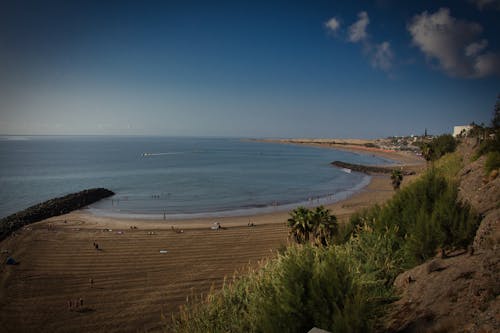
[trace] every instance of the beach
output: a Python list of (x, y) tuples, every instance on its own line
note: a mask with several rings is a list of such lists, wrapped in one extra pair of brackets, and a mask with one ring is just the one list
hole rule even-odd
[[(156, 220), (120, 219), (93, 215), (84, 209), (45, 220), (26, 227), (0, 243), (3, 261), (9, 255), (21, 263), (14, 266), (3, 266), (0, 290), (0, 329), (5, 332), (16, 331), (60, 332), (70, 331), (83, 332), (116, 332), (161, 331), (164, 324), (186, 299), (208, 292), (212, 287), (218, 288), (238, 270), (242, 275), (250, 267), (257, 267), (259, 261), (276, 256), (277, 250), (288, 243), (286, 223), (289, 212), (279, 212), (261, 215), (183, 220)], [(347, 199), (326, 207), (343, 223), (353, 212), (387, 200), (394, 194), (389, 175), (373, 175), (370, 184)], [(419, 158), (394, 152), (359, 149), (343, 145), (343, 149), (387, 157), (420, 171), (425, 165)], [(210, 228), (215, 221), (224, 228), (215, 231)], [(416, 177), (410, 176), (404, 179), (403, 186)]]

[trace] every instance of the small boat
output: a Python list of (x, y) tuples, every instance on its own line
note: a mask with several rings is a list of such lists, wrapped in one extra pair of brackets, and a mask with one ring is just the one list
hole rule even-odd
[(345, 168), (341, 168), (342, 171), (350, 174), (352, 171), (351, 169)]

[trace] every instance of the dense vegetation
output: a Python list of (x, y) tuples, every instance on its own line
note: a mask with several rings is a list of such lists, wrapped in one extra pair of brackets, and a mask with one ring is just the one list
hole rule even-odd
[(485, 170), (487, 174), (500, 168), (500, 95), (498, 95), (491, 123), (491, 127), (489, 127), (473, 124), (473, 128), (469, 133), (469, 137), (477, 137), (480, 141), (480, 145), (474, 157), (476, 159), (483, 155), (486, 155)]
[(457, 142), (452, 135), (448, 134), (444, 134), (434, 138), (431, 142), (420, 143), (419, 145), (421, 149), (423, 157), (428, 161), (435, 161), (443, 156), (448, 153), (454, 152), (457, 146)]
[[(368, 332), (376, 330), (385, 307), (393, 298), (392, 282), (399, 273), (432, 257), (440, 249), (448, 250), (465, 247), (472, 241), (479, 220), (467, 205), (457, 202), (457, 187), (453, 176), (460, 168), (460, 156), (452, 154), (437, 162), (423, 177), (397, 192), (393, 199), (383, 206), (376, 206), (352, 217), (348, 224), (330, 234), (327, 246), (315, 246), (309, 237), (315, 234), (311, 226), (296, 239), (302, 244), (290, 246), (275, 259), (267, 261), (260, 268), (224, 284), (222, 291), (210, 293), (206, 299), (194, 299), (181, 309), (181, 313), (173, 318), (170, 329), (179, 332), (305, 332), (314, 326), (334, 332)], [(320, 208), (313, 212), (303, 208), (294, 211), (288, 223), (292, 229), (319, 214), (325, 221), (336, 222), (325, 217), (325, 210)], [(325, 245), (322, 241), (315, 245)]]

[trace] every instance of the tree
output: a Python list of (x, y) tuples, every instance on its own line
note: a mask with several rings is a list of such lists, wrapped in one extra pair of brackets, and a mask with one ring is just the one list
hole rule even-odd
[(394, 190), (398, 190), (399, 189), (403, 179), (403, 175), (401, 171), (399, 170), (393, 170), (391, 176), (391, 180)]
[(319, 245), (326, 246), (330, 245), (334, 237), (338, 232), (338, 225), (336, 216), (330, 214), (329, 210), (324, 208), (323, 206), (318, 206), (312, 214), (313, 224), (313, 232), (316, 244)]
[(309, 241), (309, 236), (313, 229), (311, 218), (311, 212), (307, 208), (303, 207), (299, 207), (295, 209), (290, 213), (291, 217), (287, 220), (287, 224), (290, 229), (290, 235), (298, 244), (303, 244)]
[(290, 213), (291, 217), (288, 219), (287, 224), (290, 229), (290, 235), (297, 243), (302, 244), (309, 242), (312, 235), (312, 237), (317, 245), (328, 246), (331, 242), (331, 241), (338, 231), (337, 219), (334, 215), (330, 215), (330, 211), (322, 206), (319, 207), (312, 211), (303, 207), (299, 207)]
[(494, 130), (498, 130), (500, 127), (500, 93), (497, 97), (497, 101), (495, 105), (493, 118), (492, 119), (492, 126)]
[(422, 148), (422, 155), (426, 161), (431, 161), (433, 157), (434, 153), (433, 149), (429, 143), (425, 143)]

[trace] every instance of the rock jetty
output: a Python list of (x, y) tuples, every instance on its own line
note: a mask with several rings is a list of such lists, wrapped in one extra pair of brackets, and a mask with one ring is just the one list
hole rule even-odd
[(0, 220), (0, 241), (6, 238), (13, 232), (28, 224), (36, 222), (55, 216), (61, 215), (86, 206), (107, 197), (114, 195), (114, 192), (104, 188), (93, 188), (74, 193), (61, 197), (56, 198), (37, 204), (26, 209), (8, 216)]
[(402, 170), (402, 167), (393, 167), (373, 166), (369, 166), (357, 164), (353, 164), (345, 162), (339, 161), (335, 161), (330, 164), (332, 165), (341, 168), (349, 169), (356, 172), (360, 172), (369, 174), (370, 173), (387, 173), (389, 174), (393, 172), (393, 170), (401, 170), (404, 176), (412, 175), (416, 172), (407, 170)]

